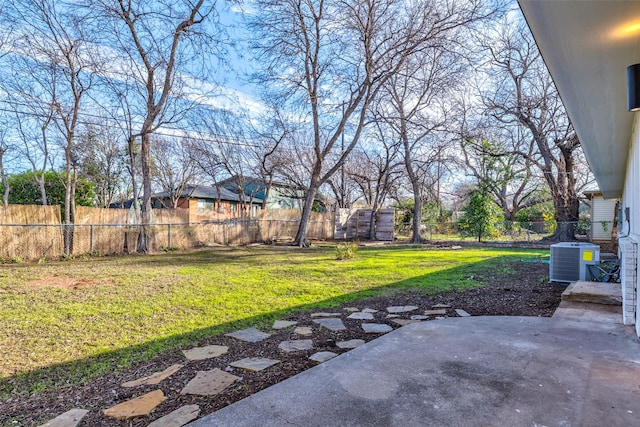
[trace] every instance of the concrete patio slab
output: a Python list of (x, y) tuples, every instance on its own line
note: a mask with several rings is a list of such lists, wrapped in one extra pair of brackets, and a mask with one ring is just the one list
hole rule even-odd
[(578, 281), (569, 285), (562, 295), (562, 301), (566, 301), (584, 303), (590, 303), (622, 306), (622, 292), (620, 283), (614, 283), (582, 281)]
[(338, 425), (343, 426), (469, 426), (492, 425), (525, 426), (539, 425), (554, 426), (628, 426), (637, 423), (640, 407), (640, 344), (632, 328), (624, 325), (566, 318), (508, 317), (468, 317), (416, 323), (403, 327), (192, 423), (190, 427), (237, 426), (272, 426), (293, 425), (316, 426)]

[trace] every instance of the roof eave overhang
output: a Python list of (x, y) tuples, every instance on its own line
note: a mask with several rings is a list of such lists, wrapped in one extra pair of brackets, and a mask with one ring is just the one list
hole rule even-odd
[(640, 33), (624, 33), (624, 28), (632, 28), (633, 23), (640, 24), (640, 8), (637, 2), (624, 0), (598, 1), (556, 0), (549, 1), (529, 0), (519, 0), (520, 6), (559, 91), (600, 189), (606, 198), (619, 197), (623, 192), (634, 114), (627, 111), (627, 96), (626, 67), (640, 61)]

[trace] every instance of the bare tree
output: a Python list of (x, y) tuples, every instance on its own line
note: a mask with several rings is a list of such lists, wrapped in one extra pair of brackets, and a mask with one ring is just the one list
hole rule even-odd
[[(4, 163), (7, 158), (7, 154), (13, 150), (12, 144), (8, 143), (8, 120), (3, 120), (0, 124), (0, 181), (3, 189), (2, 200), (4, 208), (8, 207), (8, 201), (10, 190), (8, 179), (8, 174), (5, 168), (5, 164)], [(13, 27), (12, 25), (7, 25), (4, 32), (0, 32), (0, 51), (5, 52), (5, 46), (9, 43), (10, 37)], [(4, 2), (0, 6), (0, 16), (4, 14)], [(6, 57), (6, 53), (0, 54), (0, 58)]]
[(217, 150), (217, 143), (204, 139), (197, 138), (188, 141), (190, 146), (189, 150), (192, 159), (198, 170), (198, 175), (211, 182), (217, 191), (218, 198), (217, 202), (219, 207), (221, 202), (220, 198), (221, 186), (220, 182), (223, 178), (224, 168), (223, 162)]
[(4, 163), (7, 153), (11, 151), (12, 147), (7, 140), (7, 130), (5, 125), (0, 128), (0, 182), (3, 188), (2, 201), (4, 208), (8, 207), (8, 201), (10, 190), (8, 179), (8, 174), (5, 168)]
[(192, 143), (184, 138), (171, 140), (167, 138), (154, 137), (151, 150), (152, 160), (152, 167), (154, 179), (160, 188), (168, 194), (171, 208), (177, 208), (179, 199), (190, 184), (196, 184), (196, 162), (190, 150)]
[[(306, 234), (313, 202), (320, 187), (339, 169), (357, 144), (365, 124), (368, 107), (377, 96), (382, 86), (390, 77), (399, 72), (407, 59), (453, 27), (463, 25), (478, 14), (479, 6), (477, 1), (457, 2), (448, 0), (418, 4), (388, 0), (330, 0), (286, 1), (260, 0), (258, 6), (261, 12), (252, 26), (259, 38), (256, 44), (261, 59), (266, 65), (260, 77), (280, 92), (276, 100), (299, 114), (299, 121), (307, 123), (311, 129), (313, 155), (305, 202), (294, 244), (302, 246), (308, 245)], [(342, 153), (329, 162), (332, 153), (339, 149)], [(344, 133), (346, 139), (344, 150), (339, 144)]]
[(211, 110), (198, 112), (197, 121), (193, 126), (199, 130), (200, 137), (191, 142), (191, 153), (195, 163), (200, 171), (211, 180), (220, 194), (220, 182), (225, 179), (229, 180), (227, 184), (233, 186), (233, 190), (238, 196), (240, 204), (240, 214), (244, 217), (249, 215), (247, 208), (252, 206), (257, 189), (251, 189), (248, 184), (259, 176), (260, 167), (258, 163), (260, 155), (266, 148), (252, 139), (253, 130), (250, 119), (242, 112), (234, 112), (227, 110)]
[[(49, 138), (53, 117), (52, 101), (41, 91), (37, 80), (33, 83), (27, 81), (26, 75), (22, 74), (24, 69), (31, 69), (31, 59), (22, 55), (11, 60), (7, 68), (11, 70), (8, 77), (3, 80), (3, 89), (8, 94), (6, 102), (7, 109), (11, 112), (8, 118), (10, 120), (8, 125), (14, 130), (16, 139), (20, 141), (18, 151), (20, 155), (30, 166), (37, 184), (40, 191), (40, 201), (42, 205), (48, 205), (48, 200), (45, 182), (45, 173), (50, 164), (50, 160), (52, 156)], [(22, 78), (15, 78), (22, 75)]]
[(94, 0), (95, 4), (110, 19), (113, 38), (112, 47), (123, 54), (119, 65), (126, 68), (130, 78), (131, 91), (127, 93), (127, 105), (136, 109), (127, 111), (134, 117), (135, 131), (129, 137), (130, 150), (132, 154), (135, 140), (140, 139), (140, 159), (142, 182), (141, 226), (136, 251), (143, 254), (149, 251), (149, 228), (151, 208), (152, 181), (151, 166), (151, 135), (163, 126), (181, 121), (193, 105), (193, 101), (188, 99), (188, 78), (182, 72), (199, 73), (207, 66), (206, 53), (210, 47), (215, 49), (216, 45), (213, 32), (215, 28), (212, 24), (205, 27), (205, 19), (214, 17), (216, 2), (180, 0), (174, 1), (160, 1)]
[(420, 233), (424, 197), (423, 188), (432, 188), (432, 167), (441, 165), (447, 141), (443, 136), (444, 127), (447, 121), (447, 112), (443, 104), (444, 97), (451, 94), (451, 88), (455, 86), (463, 69), (459, 56), (439, 44), (430, 49), (422, 52), (405, 63), (402, 72), (389, 79), (385, 88), (385, 96), (379, 104), (376, 113), (394, 131), (402, 146), (404, 163), (414, 200), (414, 213), (412, 221), (412, 242), (422, 241)]
[[(63, 151), (65, 168), (64, 229), (65, 254), (70, 254), (72, 250), (72, 224), (75, 211), (75, 190), (77, 182), (77, 161), (74, 157), (74, 148), (80, 115), (87, 93), (91, 88), (99, 64), (90, 33), (83, 27), (84, 17), (81, 9), (50, 0), (10, 0), (6, 16), (12, 20), (22, 22), (23, 27), (13, 42), (13, 50), (23, 57), (18, 62), (24, 65), (20, 79), (28, 76), (25, 83), (13, 86), (27, 88), (29, 105), (46, 103), (36, 108), (42, 110), (48, 107), (49, 111), (39, 114), (42, 120), (42, 137), (44, 147), (50, 130), (56, 129), (59, 135)], [(43, 203), (46, 198), (43, 191)]]
[(483, 100), (488, 112), (501, 126), (520, 124), (528, 133), (536, 148), (534, 154), (529, 151), (526, 144), (513, 152), (526, 159), (539, 170), (550, 191), (554, 206), (557, 226), (553, 239), (570, 240), (574, 238), (575, 223), (578, 219), (578, 210), (579, 206), (576, 171), (576, 156), (580, 149), (580, 143), (563, 106), (559, 95), (525, 23), (517, 26), (503, 24), (501, 32), (485, 47), (491, 58), (491, 73), (492, 90), (483, 90)]
[[(401, 146), (393, 134), (388, 128), (383, 121), (376, 121), (375, 130), (369, 137), (377, 143), (371, 143), (354, 152), (348, 164), (347, 175), (358, 187), (364, 198), (365, 203), (372, 208), (372, 213), (374, 217), (391, 192), (393, 192), (403, 174), (403, 163), (401, 153)], [(370, 222), (369, 239), (375, 239), (375, 221)]]
[(287, 163), (291, 163), (291, 159), (287, 160), (280, 155), (283, 146), (288, 134), (287, 127), (284, 123), (280, 110), (276, 107), (268, 116), (263, 118), (261, 122), (267, 125), (261, 129), (253, 128), (256, 144), (253, 145), (253, 155), (259, 166), (259, 174), (265, 184), (265, 190), (262, 208), (263, 210), (267, 208), (274, 180), (281, 172)]
[(365, 203), (369, 204), (365, 194), (361, 190), (367, 186), (363, 186), (363, 181), (356, 179), (368, 174), (371, 171), (366, 168), (372, 165), (362, 163), (368, 159), (362, 151), (354, 150), (341, 166), (338, 172), (328, 179), (326, 184), (330, 189), (333, 196), (335, 206), (338, 208), (350, 208), (359, 200), (364, 198)]
[(92, 182), (95, 187), (97, 206), (107, 208), (119, 198), (121, 199), (128, 193), (124, 189), (125, 185), (126, 151), (116, 127), (89, 125), (80, 133), (76, 147), (76, 156), (79, 162), (79, 174)]
[[(130, 190), (126, 192), (133, 200), (132, 206), (136, 223), (141, 223), (141, 208), (139, 203), (141, 174), (140, 155), (140, 139), (138, 133), (137, 99), (135, 95), (136, 89), (136, 80), (133, 75), (123, 74), (115, 79), (108, 75), (103, 77), (100, 82), (103, 88), (102, 94), (106, 99), (101, 102), (101, 113), (108, 118), (104, 119), (114, 132), (113, 139), (123, 138), (126, 143), (124, 150), (126, 161), (126, 171), (129, 177), (130, 185)], [(110, 58), (112, 62), (117, 62), (118, 58)], [(124, 203), (124, 194), (119, 199)]]

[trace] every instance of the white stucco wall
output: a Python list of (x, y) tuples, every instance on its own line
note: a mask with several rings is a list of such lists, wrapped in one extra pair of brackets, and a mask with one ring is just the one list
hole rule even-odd
[[(620, 207), (623, 211), (622, 221), (619, 225), (619, 252), (621, 263), (621, 276), (623, 299), (623, 317), (625, 324), (635, 324), (638, 336), (640, 336), (640, 320), (637, 315), (640, 311), (640, 301), (637, 297), (638, 283), (638, 245), (640, 241), (640, 114), (633, 112), (635, 116), (626, 173), (623, 197)], [(624, 214), (626, 208), (630, 215)]]

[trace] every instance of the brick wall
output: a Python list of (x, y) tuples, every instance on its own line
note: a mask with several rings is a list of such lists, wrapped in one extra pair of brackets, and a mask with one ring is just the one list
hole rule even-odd
[(621, 267), (620, 276), (622, 288), (623, 306), (623, 320), (625, 325), (632, 325), (636, 324), (637, 290), (638, 243), (633, 239), (627, 237), (619, 239), (620, 257)]

